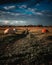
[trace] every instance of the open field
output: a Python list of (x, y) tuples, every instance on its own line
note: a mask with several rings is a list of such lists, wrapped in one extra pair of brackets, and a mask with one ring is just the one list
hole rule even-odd
[[(0, 65), (52, 65), (52, 27), (15, 27), (17, 30), (16, 34), (5, 34), (3, 33), (6, 28), (7, 30), (7, 27), (0, 27)], [(45, 28), (50, 32), (44, 33), (43, 33), (40, 31), (44, 28)], [(25, 29), (28, 29), (28, 33), (23, 34), (25, 33), (22, 31), (26, 31), (27, 30)], [(12, 28), (14, 27), (9, 27)]]
[(4, 30), (8, 28), (16, 28), (18, 30), (22, 31), (28, 29), (30, 33), (31, 31), (32, 33), (35, 32), (41, 32), (42, 29), (45, 28), (49, 30), (49, 32), (52, 32), (52, 27), (27, 27), (21, 26), (23, 27), (19, 26), (20, 27), (16, 26), (17, 27), (0, 27), (0, 33), (3, 33)]

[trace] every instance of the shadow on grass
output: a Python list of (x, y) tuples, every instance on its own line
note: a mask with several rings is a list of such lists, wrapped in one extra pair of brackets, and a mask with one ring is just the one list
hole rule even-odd
[(2, 44), (2, 46), (6, 44), (10, 44), (13, 43), (18, 40), (27, 36), (27, 34), (12, 34), (10, 35), (9, 35), (5, 37), (0, 38), (0, 47)]
[(46, 39), (48, 40), (52, 40), (52, 36), (47, 36)]

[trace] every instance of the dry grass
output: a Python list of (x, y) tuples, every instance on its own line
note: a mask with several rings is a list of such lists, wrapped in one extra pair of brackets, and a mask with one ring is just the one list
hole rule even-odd
[[(47, 33), (42, 34), (41, 31), (42, 27), (37, 27), (33, 28), (35, 27), (30, 27), (28, 28), (29, 30), (29, 34), (28, 34), (23, 35), (25, 34), (18, 34), (19, 32), (21, 33), (22, 30), (23, 32), (26, 28), (22, 28), (24, 27), (20, 28), (20, 30), (18, 27), (18, 31), (19, 30), (21, 31), (16, 32), (17, 34), (11, 34), (4, 35), (0, 35), (0, 65), (52, 65), (52, 29), (51, 31), (52, 28), (51, 27), (47, 28), (47, 27), (45, 28), (49, 30), (49, 32)], [(2, 30), (4, 31), (3, 28)]]

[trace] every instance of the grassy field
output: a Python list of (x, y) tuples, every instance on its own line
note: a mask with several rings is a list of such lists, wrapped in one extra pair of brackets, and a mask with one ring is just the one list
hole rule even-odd
[[(52, 65), (52, 27), (20, 27), (16, 27), (17, 31), (16, 34), (5, 34), (3, 33), (5, 29), (8, 29), (6, 28), (0, 28), (0, 65)], [(44, 28), (48, 29), (49, 32), (47, 33), (43, 33), (40, 31)], [(24, 34), (20, 33), (27, 29), (28, 28), (28, 32), (30, 33), (27, 34), (22, 33)]]

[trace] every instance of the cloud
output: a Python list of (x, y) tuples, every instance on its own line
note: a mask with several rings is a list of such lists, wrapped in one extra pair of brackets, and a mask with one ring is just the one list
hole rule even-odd
[(28, 8), (29, 11), (34, 11), (34, 9), (32, 8)]
[(5, 20), (3, 21), (6, 26), (9, 22), (8, 20), (7, 20)]
[(0, 20), (0, 25), (8, 25), (9, 24), (9, 20)]
[(31, 8), (37, 5), (38, 4), (44, 0), (30, 0), (28, 4), (28, 7), (32, 7)]
[(10, 25), (22, 25), (26, 24), (26, 22), (21, 20), (14, 20), (10, 22)]
[(23, 20), (0, 20), (0, 25), (23, 25), (27, 24), (27, 22)]
[(19, 8), (27, 8), (27, 5), (20, 5)]
[(21, 20), (19, 21), (15, 21), (15, 23), (20, 24), (26, 24), (26, 22)]
[(19, 12), (13, 13), (15, 12), (9, 12), (1, 11), (1, 14), (4, 15), (8, 15), (17, 16), (21, 16), (22, 14), (22, 16), (26, 15), (30, 16), (35, 15), (43, 15), (43, 13), (41, 12), (36, 12), (36, 9), (30, 8), (26, 8), (28, 9), (24, 9), (24, 12)]
[(11, 12), (8, 14), (15, 16), (23, 15), (20, 13), (15, 13)]
[(16, 13), (12, 12), (0, 11), (0, 14), (3, 15), (7, 15), (18, 16), (23, 14), (20, 13)]
[(46, 16), (52, 17), (52, 15), (48, 15)]
[(32, 9), (34, 8), (28, 8), (28, 11), (32, 12), (32, 14), (35, 14), (36, 8)]
[[(25, 8), (22, 7), (27, 7), (26, 5), (20, 5), (22, 8), (20, 9), (21, 8), (17, 9), (14, 9), (18, 12), (10, 12), (10, 10), (6, 11), (0, 11), (0, 14), (5, 16), (9, 18), (11, 18), (9, 16), (13, 17), (14, 15), (14, 17), (19, 16), (27, 16), (25, 15), (30, 16), (34, 15), (47, 16), (52, 16), (52, 14), (50, 10), (44, 10), (40, 11), (36, 8), (29, 8), (31, 7)], [(0, 15), (0, 17), (1, 17), (1, 16)], [(5, 17), (4, 16), (4, 18), (5, 18)]]
[(42, 12), (37, 10), (37, 8), (28, 8), (28, 11), (33, 13), (31, 14), (34, 15), (42, 15), (40, 16), (44, 15)]
[(41, 12), (46, 16), (52, 16), (52, 11), (50, 10), (42, 10)]
[(43, 15), (43, 13), (39, 12), (34, 13), (37, 15)]
[(39, 6), (41, 4), (37, 3), (36, 6)]
[(3, 7), (5, 10), (7, 10), (15, 8), (15, 6), (7, 6)]

